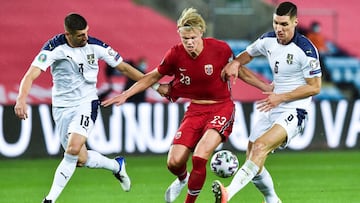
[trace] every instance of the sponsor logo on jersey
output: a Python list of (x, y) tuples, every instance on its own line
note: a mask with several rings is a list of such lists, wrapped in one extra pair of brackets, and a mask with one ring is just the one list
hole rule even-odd
[(88, 54), (87, 56), (87, 60), (90, 65), (91, 63), (91, 65), (95, 63), (95, 58), (94, 54)]
[(288, 54), (287, 57), (287, 61), (286, 59), (287, 63), (288, 64), (290, 65), (294, 63), (293, 62), (294, 55), (292, 54)]
[(38, 61), (41, 62), (45, 62), (47, 59), (47, 55), (43, 53), (38, 56)]
[(207, 75), (212, 75), (213, 73), (213, 68), (212, 64), (208, 64), (204, 66), (205, 72)]
[(267, 50), (268, 55), (271, 56), (271, 51), (269, 50)]
[(49, 50), (53, 50), (54, 47), (53, 47), (51, 43), (50, 42), (48, 48), (49, 46)]

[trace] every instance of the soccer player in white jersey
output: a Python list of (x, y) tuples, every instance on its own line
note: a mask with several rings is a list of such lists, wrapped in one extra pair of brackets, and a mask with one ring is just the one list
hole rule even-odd
[(138, 80), (144, 75), (128, 64), (124, 62), (122, 56), (108, 45), (95, 38), (88, 36), (88, 32), (89, 28), (85, 19), (79, 14), (71, 13), (64, 18), (65, 32), (56, 36), (48, 41), (34, 60), (21, 81), (19, 92), (14, 110), (16, 115), (22, 119), (28, 118), (26, 99), (34, 80), (44, 71), (45, 72), (50, 65), (53, 80), (52, 97), (52, 103), (53, 117), (60, 136), (62, 146), (65, 150), (63, 159), (56, 170), (50, 191), (43, 201), (49, 203), (54, 203), (61, 193), (75, 171), (76, 167), (101, 168), (112, 171), (115, 176), (120, 182), (120, 184), (125, 191), (129, 191), (131, 184), (130, 179), (126, 172), (124, 157), (117, 157), (114, 159), (110, 159), (93, 150), (87, 150), (85, 143), (90, 132), (94, 126), (97, 115), (100, 102), (98, 99), (96, 85), (99, 67), (98, 60), (101, 59), (133, 80)]
[(321, 68), (319, 64), (319, 57), (318, 52), (314, 45), (305, 37), (296, 31), (296, 27), (298, 23), (297, 14), (297, 6), (290, 2), (282, 2), (275, 10), (273, 17), (273, 32), (266, 33), (249, 46), (224, 68), (222, 76), (226, 79), (233, 77), (237, 78), (239, 69), (257, 56), (266, 56), (273, 72), (273, 83), (274, 87), (273, 92), (265, 92), (269, 95), (264, 99), (257, 102), (257, 107), (261, 113), (260, 118), (253, 128), (249, 138), (248, 149), (246, 155), (246, 161), (240, 168), (227, 187), (223, 186), (219, 180), (214, 181), (212, 187), (216, 203), (223, 203), (227, 202), (239, 191), (251, 181), (254, 183), (264, 196), (266, 203), (279, 203), (281, 201), (275, 191), (272, 179), (269, 173), (264, 166), (265, 161), (269, 153), (280, 147), (286, 147), (291, 140), (303, 131), (307, 116), (307, 110), (310, 105), (312, 97), (320, 92), (321, 84)]

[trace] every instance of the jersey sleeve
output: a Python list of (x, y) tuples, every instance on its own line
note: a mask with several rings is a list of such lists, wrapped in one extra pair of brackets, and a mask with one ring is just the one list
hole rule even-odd
[(97, 50), (98, 58), (106, 62), (109, 66), (114, 67), (120, 64), (123, 60), (123, 59), (120, 54), (111, 47), (110, 46), (104, 47), (100, 46), (96, 48), (98, 49)]
[(167, 51), (162, 60), (158, 66), (157, 68), (159, 73), (163, 75), (166, 75), (171, 76), (175, 74), (175, 73), (173, 69), (173, 60), (174, 60), (172, 56), (173, 56), (174, 48), (172, 48)]
[(255, 58), (255, 56), (266, 55), (266, 51), (263, 45), (264, 45), (264, 40), (262, 38), (258, 38), (258, 39), (248, 46), (247, 46), (246, 50), (250, 56), (254, 56)]
[(123, 60), (123, 59), (119, 53), (110, 46), (102, 41), (98, 39), (93, 37), (89, 37), (88, 43), (93, 46), (95, 47), (95, 51), (98, 59), (104, 60), (109, 66), (114, 67), (120, 64)]
[(41, 70), (46, 71), (48, 67), (52, 65), (56, 60), (57, 56), (56, 51), (41, 50), (36, 56), (31, 64), (33, 66), (39, 67)]
[(305, 55), (303, 62), (304, 60), (304, 62), (302, 66), (303, 74), (305, 79), (306, 78), (321, 77), (322, 75), (322, 73), (320, 63), (318, 58), (316, 58), (308, 56)]
[(300, 37), (301, 41), (300, 46), (302, 50), (302, 57), (301, 61), (303, 62), (302, 67), (303, 74), (305, 79), (306, 78), (321, 77), (322, 75), (321, 67), (319, 59), (319, 54), (317, 48), (306, 38), (302, 36)]

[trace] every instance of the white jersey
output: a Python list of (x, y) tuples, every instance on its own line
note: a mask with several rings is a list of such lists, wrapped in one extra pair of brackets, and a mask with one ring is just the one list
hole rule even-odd
[[(257, 56), (262, 55), (266, 56), (273, 73), (274, 93), (286, 93), (306, 84), (305, 78), (321, 77), (322, 76), (318, 52), (314, 45), (304, 36), (296, 32), (294, 37), (289, 44), (285, 45), (278, 43), (275, 32), (268, 32), (263, 35), (253, 43), (246, 48), (246, 51), (252, 56)], [(272, 111), (278, 111), (282, 108), (288, 109), (291, 108), (298, 108), (307, 109), (309, 108), (312, 97), (309, 97), (282, 103)]]
[(52, 105), (58, 107), (65, 107), (76, 106), (84, 102), (89, 102), (93, 100), (98, 99), (96, 85), (99, 68), (98, 59), (104, 60), (110, 66), (114, 67), (121, 63), (123, 59), (120, 55), (109, 46), (96, 38), (89, 37), (87, 44), (83, 47), (72, 48), (67, 43), (64, 34), (60, 34), (48, 41), (37, 56), (36, 56), (31, 65), (38, 67), (45, 72), (50, 65), (53, 80), (52, 95)]

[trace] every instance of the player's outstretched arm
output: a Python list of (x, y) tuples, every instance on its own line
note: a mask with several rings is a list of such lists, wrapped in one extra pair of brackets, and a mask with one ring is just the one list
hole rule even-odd
[(272, 92), (265, 92), (263, 93), (268, 94), (268, 97), (257, 102), (257, 109), (264, 112), (268, 111), (277, 106), (281, 103), (300, 99), (315, 95), (319, 93), (321, 88), (321, 77), (316, 77), (312, 78), (305, 78), (306, 82), (306, 84), (299, 87), (289, 92), (278, 94), (276, 94)]
[(136, 81), (140, 80), (144, 75), (144, 73), (140, 72), (140, 71), (129, 64), (123, 61), (118, 65), (115, 68), (119, 71), (124, 75), (133, 80)]
[(121, 104), (125, 103), (128, 97), (126, 93), (126, 91), (124, 91), (124, 92), (116, 96), (106, 100), (102, 102), (101, 103), (102, 106), (106, 107), (111, 105), (114, 104), (117, 106), (121, 105)]
[(33, 82), (41, 73), (41, 69), (37, 67), (33, 66), (31, 66), (27, 71), (23, 77), (21, 81), (19, 89), (19, 93), (17, 97), (16, 102), (14, 109), (16, 116), (17, 116), (21, 119), (25, 119), (28, 117), (26, 99), (30, 91)]
[(128, 98), (138, 93), (143, 91), (153, 85), (157, 82), (163, 77), (157, 70), (158, 69), (154, 69), (153, 71), (148, 73), (134, 84), (128, 89), (121, 93), (121, 94), (114, 97), (106, 100), (101, 103), (104, 107), (110, 106), (110, 105), (114, 104), (117, 106), (121, 105), (121, 104), (125, 103)]
[(258, 88), (264, 92), (272, 92), (274, 87), (273, 86), (273, 85), (266, 82), (260, 79), (250, 70), (245, 66), (241, 66), (241, 67), (239, 70), (239, 78), (246, 82), (246, 83)]

